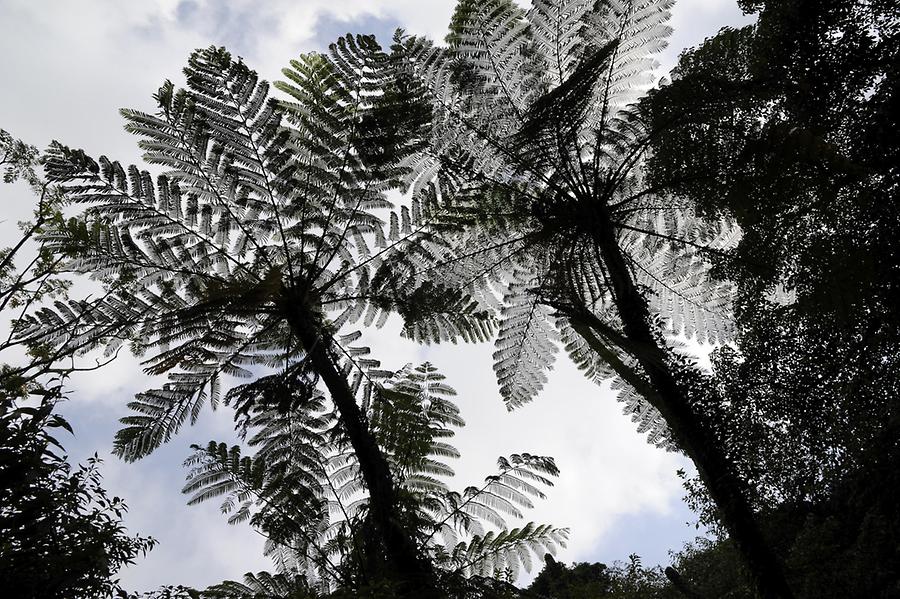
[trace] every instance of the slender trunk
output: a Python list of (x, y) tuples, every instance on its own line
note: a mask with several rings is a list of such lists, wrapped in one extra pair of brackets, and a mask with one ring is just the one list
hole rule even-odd
[(793, 596), (787, 584), (781, 564), (763, 537), (743, 490), (743, 485), (732, 469), (717, 440), (702, 423), (693, 410), (668, 365), (666, 349), (661, 346), (651, 326), (650, 312), (646, 300), (636, 286), (618, 243), (615, 228), (604, 205), (600, 211), (595, 239), (609, 275), (615, 304), (623, 326), (625, 337), (640, 349), (635, 356), (648, 378), (652, 392), (645, 397), (660, 413), (667, 423), (676, 443), (694, 463), (701, 478), (717, 506), (730, 535), (743, 555), (761, 596), (765, 599), (788, 599)]
[(388, 462), (368, 426), (367, 419), (358, 405), (346, 377), (338, 367), (339, 362), (332, 347), (333, 341), (300, 299), (288, 294), (285, 298), (283, 308), (293, 333), (299, 338), (316, 372), (325, 384), (339, 414), (341, 424), (349, 439), (370, 496), (370, 512), (372, 520), (382, 539), (388, 560), (401, 586), (401, 596), (416, 597), (439, 597), (443, 595), (437, 590), (435, 573), (429, 562), (423, 558), (412, 538), (397, 520), (398, 508), (397, 494)]

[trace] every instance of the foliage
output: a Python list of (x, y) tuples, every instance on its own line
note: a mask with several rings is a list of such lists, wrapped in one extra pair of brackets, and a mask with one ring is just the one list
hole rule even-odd
[(569, 567), (554, 560), (552, 556), (547, 555), (545, 559), (545, 567), (529, 586), (527, 590), (535, 595), (560, 599), (567, 599), (582, 598), (587, 599), (605, 596), (610, 590), (612, 583), (612, 577), (607, 571), (606, 564), (596, 563), (577, 563)]
[[(890, 70), (896, 68), (897, 26), (886, 3), (836, 2), (809, 3), (797, 1), (768, 5), (755, 25), (736, 31), (727, 29), (681, 59), (673, 84), (654, 93), (648, 103), (658, 121), (681, 119), (655, 144), (654, 177), (673, 180), (672, 172), (681, 172), (679, 191), (691, 195), (705, 211), (730, 212), (741, 226), (744, 237), (725, 267), (728, 275), (741, 281), (743, 294), (752, 299), (780, 284), (808, 309), (833, 313), (842, 327), (860, 318), (857, 305), (873, 293), (881, 303), (891, 297), (894, 261), (873, 262), (870, 252), (876, 249), (893, 258), (890, 235), (894, 203), (888, 200), (896, 180), (892, 169), (897, 141), (883, 133), (896, 125), (891, 107), (897, 97)], [(708, 100), (699, 104), (690, 100), (700, 92)], [(869, 237), (861, 237), (867, 225), (875, 228)], [(851, 261), (856, 269), (840, 268)]]
[(10, 184), (22, 181), (38, 199), (31, 221), (17, 223), (21, 233), (10, 248), (0, 248), (0, 312), (3, 316), (3, 326), (10, 330), (0, 341), (0, 395), (24, 397), (33, 389), (40, 389), (40, 379), (59, 371), (60, 363), (69, 354), (40, 345), (31, 346), (28, 358), (21, 362), (16, 355), (17, 365), (3, 362), (26, 348), (26, 343), (16, 337), (18, 322), (43, 301), (63, 295), (69, 287), (69, 282), (58, 275), (64, 258), (53, 253), (50, 248), (38, 240), (48, 230), (62, 226), (61, 209), (65, 203), (64, 197), (41, 177), (38, 150), (13, 137), (0, 128), (0, 164), (3, 168), (3, 182)]
[[(284, 412), (261, 403), (239, 425), (255, 454), (246, 456), (240, 447), (211, 442), (207, 447), (197, 446), (186, 464), (192, 467), (184, 490), (191, 504), (223, 498), (222, 509), (232, 524), (247, 521), (267, 537), (266, 552), (272, 556), (281, 575), (304, 575), (318, 592), (349, 593), (378, 596), (377, 586), (386, 584), (383, 550), (372, 533), (369, 500), (354, 452), (320, 397)], [(452, 492), (444, 481), (454, 473), (445, 460), (460, 457), (449, 441), (456, 429), (464, 424), (452, 399), (455, 393), (432, 365), (426, 363), (416, 368), (407, 367), (381, 383), (368, 404), (368, 419), (403, 493), (401, 509), (395, 516), (414, 532), (418, 549), (440, 567), (444, 587), (460, 586), (469, 593), (476, 581), (517, 576), (520, 569), (531, 570), (532, 558), (563, 545), (568, 531), (531, 523), (519, 528), (508, 528), (506, 517), (522, 518), (521, 508), (532, 507), (531, 497), (544, 497), (538, 485), (549, 485), (558, 472), (552, 459), (523, 454), (498, 459), (498, 473), (486, 478), (483, 485)]]
[[(900, 486), (895, 467), (899, 447), (895, 429), (880, 436), (860, 461), (862, 465), (831, 482), (832, 492), (828, 498), (817, 503), (786, 503), (764, 511), (762, 519), (767, 536), (785, 561), (790, 584), (797, 598), (895, 597), (900, 592), (896, 538), (900, 520)], [(746, 582), (740, 557), (731, 540), (702, 540), (688, 545), (674, 557), (673, 564), (684, 584), (700, 597), (730, 597), (751, 599), (757, 595)], [(674, 593), (664, 596), (681, 597)]]
[[(409, 178), (420, 197), (436, 197), (429, 218), (447, 228), (443, 236), (451, 243), (438, 249), (432, 264), (393, 268), (391, 276), (414, 282), (435, 279), (470, 292), (483, 308), (500, 311), (495, 367), (502, 394), (511, 408), (531, 400), (543, 386), (561, 342), (588, 377), (602, 382), (621, 374), (582, 339), (572, 322), (585, 311), (607, 328), (603, 341), (613, 362), (634, 369), (633, 347), (623, 342), (611, 288), (594, 241), (599, 205), (609, 204), (618, 241), (655, 311), (674, 329), (709, 340), (728, 339), (727, 286), (711, 287), (703, 280), (704, 254), (697, 248), (730, 244), (726, 226), (694, 219), (691, 206), (643, 187), (638, 164), (649, 132), (629, 105), (647, 76), (652, 54), (666, 45), (668, 2), (536, 2), (527, 13), (511, 2), (459, 3), (451, 27), (448, 49), (420, 43), (415, 70), (425, 83), (435, 110), (432, 147), (419, 158)], [(628, 383), (620, 397), (654, 443), (666, 444), (665, 423)]]
[(115, 577), (118, 571), (155, 546), (153, 538), (127, 535), (121, 520), (127, 507), (120, 497), (110, 498), (102, 486), (97, 455), (74, 470), (65, 457), (63, 447), (54, 435), (57, 430), (73, 431), (67, 422), (53, 410), (63, 398), (65, 378), (76, 369), (71, 351), (37, 345), (23, 356), (26, 342), (17, 337), (22, 319), (28, 317), (41, 302), (65, 296), (70, 283), (59, 275), (65, 257), (55, 254), (40, 239), (47, 231), (65, 226), (61, 213), (66, 199), (41, 176), (38, 151), (0, 129), (0, 159), (5, 183), (23, 182), (38, 198), (31, 221), (19, 223), (20, 234), (11, 247), (0, 250), (0, 323), (10, 331), (0, 342), (0, 433), (0, 584), (6, 595), (25, 598), (110, 597), (121, 590)]
[[(643, 566), (640, 557), (632, 553), (626, 562), (617, 562), (611, 566), (601, 563), (577, 563), (567, 566), (548, 557), (545, 567), (528, 588), (523, 591), (522, 598), (571, 599), (686, 599), (693, 599), (697, 596), (708, 596), (691, 594), (693, 589), (683, 584), (677, 585), (672, 582), (673, 577), (680, 580), (677, 573), (669, 568), (665, 575), (660, 567), (647, 568)], [(707, 595), (711, 597), (720, 595)]]
[(76, 598), (111, 597), (119, 588), (115, 576), (121, 567), (133, 563), (136, 557), (149, 551), (156, 543), (152, 538), (127, 535), (121, 521), (126, 508), (124, 501), (117, 497), (110, 498), (102, 486), (98, 466), (100, 461), (96, 456), (73, 471), (65, 459), (56, 453), (62, 447), (53, 435), (53, 429), (71, 430), (65, 420), (53, 412), (59, 390), (47, 390), (36, 405), (20, 404), (13, 396), (2, 394), (0, 399), (0, 477), (4, 482), (0, 494), (0, 586), (8, 596), (27, 598)]
[(763, 9), (756, 25), (739, 30), (726, 30), (683, 56), (670, 86), (653, 93), (646, 103), (658, 121), (679, 119), (655, 145), (651, 173), (655, 179), (671, 179), (674, 172), (683, 176), (677, 190), (695, 199), (705, 212), (733, 214), (743, 233), (735, 249), (718, 257), (717, 272), (737, 283), (736, 309), (739, 352), (723, 349), (716, 359), (716, 381), (704, 400), (718, 433), (764, 506), (784, 501), (819, 502), (830, 496), (833, 484), (852, 469), (885, 425), (897, 419), (898, 374), (898, 280), (897, 139), (883, 133), (896, 128), (897, 26), (892, 7), (878, 2), (803, 2), (755, 3)]

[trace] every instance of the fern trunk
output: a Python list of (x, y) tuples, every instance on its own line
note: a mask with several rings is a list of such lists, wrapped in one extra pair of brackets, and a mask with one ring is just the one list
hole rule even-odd
[(614, 300), (627, 339), (641, 349), (634, 354), (649, 379), (648, 402), (659, 411), (669, 427), (674, 441), (694, 463), (703, 482), (717, 506), (724, 524), (745, 560), (761, 596), (765, 599), (789, 599), (793, 596), (787, 584), (782, 566), (763, 536), (739, 478), (733, 471), (717, 440), (701, 422), (667, 364), (667, 351), (659, 342), (654, 332), (647, 302), (637, 287), (617, 241), (615, 227), (604, 206), (598, 219), (598, 229), (594, 237), (610, 278)]
[(343, 429), (349, 439), (370, 496), (370, 511), (373, 522), (381, 537), (388, 562), (399, 580), (402, 596), (415, 597), (442, 597), (437, 588), (435, 572), (428, 561), (423, 558), (412, 538), (399, 522), (399, 503), (389, 464), (367, 424), (367, 420), (359, 406), (345, 375), (338, 367), (339, 361), (333, 353), (331, 337), (301, 299), (292, 294), (287, 294), (283, 307), (290, 327), (302, 344), (314, 369), (326, 386), (338, 412)]

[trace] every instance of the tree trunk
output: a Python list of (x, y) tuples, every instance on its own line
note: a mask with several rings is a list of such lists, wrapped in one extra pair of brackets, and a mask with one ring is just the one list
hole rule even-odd
[(382, 539), (389, 563), (400, 583), (401, 596), (416, 597), (442, 597), (437, 589), (435, 573), (430, 563), (423, 558), (412, 538), (397, 520), (398, 512), (397, 494), (388, 462), (368, 426), (367, 419), (358, 405), (346, 377), (338, 367), (339, 361), (334, 353), (332, 338), (313, 315), (302, 299), (287, 292), (283, 304), (283, 309), (293, 332), (301, 342), (316, 372), (324, 383), (339, 414), (341, 424), (350, 441), (370, 497), (370, 511), (372, 520)]
[(667, 350), (661, 346), (651, 326), (650, 312), (646, 300), (636, 286), (618, 243), (615, 227), (604, 205), (600, 210), (597, 234), (595, 240), (610, 278), (614, 300), (627, 340), (640, 348), (635, 357), (647, 375), (652, 392), (646, 394), (646, 399), (664, 418), (676, 443), (694, 463), (703, 482), (717, 506), (726, 528), (742, 554), (753, 577), (760, 595), (765, 599), (789, 599), (793, 596), (787, 584), (781, 564), (763, 537), (743, 490), (743, 485), (731, 468), (715, 437), (707, 430), (693, 410), (667, 364)]

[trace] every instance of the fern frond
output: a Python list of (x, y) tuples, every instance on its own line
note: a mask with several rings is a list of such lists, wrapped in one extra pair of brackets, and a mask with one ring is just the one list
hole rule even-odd
[[(483, 97), (492, 99), (492, 116), (499, 118), (493, 131), (502, 137), (504, 129), (513, 128), (530, 102), (535, 90), (528, 80), (529, 71), (534, 71), (528, 55), (533, 51), (524, 11), (510, 0), (489, 0), (485, 2), (462, 1), (458, 4), (450, 26), (451, 32), (447, 37), (456, 63), (454, 75), (459, 86), (469, 89), (478, 88), (478, 95), (470, 98)], [(469, 108), (476, 111), (481, 107), (474, 105)]]
[(557, 334), (552, 324), (549, 309), (541, 303), (539, 296), (534, 291), (535, 283), (531, 280), (512, 280), (508, 285), (500, 315), (500, 325), (494, 355), (494, 367), (500, 387), (501, 394), (510, 409), (523, 405), (534, 398), (546, 382), (546, 371), (552, 368), (557, 350)]
[(264, 571), (255, 574), (251, 573), (245, 574), (243, 582), (228, 581), (209, 587), (203, 591), (202, 597), (212, 599), (281, 599), (288, 597), (299, 599), (311, 599), (317, 595), (310, 586), (306, 578), (295, 573), (285, 572), (274, 575)]
[(638, 98), (651, 84), (650, 75), (656, 64), (653, 55), (662, 51), (672, 30), (667, 24), (675, 0), (598, 0), (591, 11), (585, 13), (585, 43), (597, 47), (607, 44), (613, 40), (618, 40), (618, 45), (608, 67), (604, 82), (598, 87), (595, 96), (594, 110), (586, 120), (587, 128), (605, 128), (610, 120)]
[(532, 554), (540, 559), (546, 553), (555, 554), (559, 547), (565, 547), (568, 534), (568, 529), (554, 528), (548, 525), (539, 525), (529, 523), (522, 527), (474, 537), (470, 542), (458, 544), (450, 554), (450, 561), (455, 571), (468, 576), (477, 575), (491, 577), (500, 576), (505, 570), (510, 570), (513, 578), (517, 578), (521, 570), (530, 571)]
[(544, 73), (549, 79), (551, 88), (561, 85), (568, 80), (577, 64), (582, 58), (585, 48), (584, 29), (586, 25), (585, 18), (596, 4), (595, 0), (534, 0), (527, 15), (536, 44), (543, 59)]

